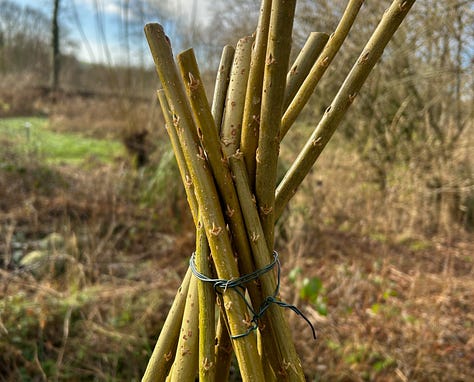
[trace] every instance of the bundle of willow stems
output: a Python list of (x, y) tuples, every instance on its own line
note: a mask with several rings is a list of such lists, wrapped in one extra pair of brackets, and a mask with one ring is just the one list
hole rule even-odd
[(280, 301), (278, 296), (280, 277), (278, 254), (274, 251), (274, 224), (340, 123), (387, 44), (416, 0), (394, 0), (385, 13), (335, 97), (281, 182), (277, 186), (277, 166), (280, 143), (313, 93), (316, 86), (341, 47), (364, 1), (350, 0), (333, 34), (312, 33), (291, 67), (289, 63), (296, 0), (263, 0), (255, 35), (241, 38), (235, 48), (225, 45), (218, 71), (212, 104), (208, 102), (193, 49), (180, 53), (175, 62), (170, 41), (159, 24), (146, 24), (145, 32), (162, 87), (157, 93), (196, 228), (196, 248), (189, 268), (173, 303), (143, 377), (143, 381), (194, 381), (198, 374), (200, 381), (224, 381), (228, 379), (232, 355), (236, 357), (243, 381), (305, 381), (303, 370), (297, 354), (283, 307), (290, 307), (300, 315), (299, 310)]

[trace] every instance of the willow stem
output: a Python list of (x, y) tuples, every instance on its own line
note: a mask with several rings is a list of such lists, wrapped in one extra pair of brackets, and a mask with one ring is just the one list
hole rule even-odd
[[(234, 57), (227, 96), (225, 113), (222, 125), (221, 137), (222, 149), (226, 157), (234, 154), (238, 149), (241, 143), (242, 121), (244, 109), (251, 58), (253, 37), (245, 37), (240, 39), (237, 45)], [(274, 352), (262, 352), (259, 346), (259, 352), (262, 357), (262, 364), (265, 375), (265, 380), (269, 382), (274, 381), (271, 364), (273, 360), (274, 367), (278, 367), (280, 361)], [(265, 295), (262, 295), (261, 290), (255, 284), (248, 287), (253, 305), (258, 306), (264, 301)], [(246, 274), (253, 272), (255, 267), (249, 252), (248, 259), (240, 256), (241, 260), (239, 266), (241, 273)], [(278, 344), (267, 341), (269, 348), (274, 348)], [(206, 134), (203, 134), (203, 144), (209, 152), (205, 139)], [(242, 229), (247, 237), (244, 225), (242, 221)], [(240, 204), (238, 206), (239, 215), (241, 213)], [(206, 108), (202, 104), (200, 108)], [(199, 108), (196, 104), (195, 110)], [(272, 360), (267, 356), (271, 356)]]
[(198, 303), (198, 292), (197, 287), (198, 281), (195, 277), (191, 277), (190, 284), (183, 316), (173, 370), (170, 381), (173, 382), (194, 382), (197, 375), (199, 354), (198, 349), (198, 336), (199, 312), (196, 308)]
[[(230, 176), (230, 174), (221, 174), (222, 168), (228, 171), (228, 167), (224, 165), (228, 162), (224, 153), (223, 160), (221, 150), (217, 151), (215, 145), (217, 138), (210, 113), (198, 68), (192, 50), (188, 50), (178, 56), (179, 65), (182, 73), (192, 73), (193, 83), (187, 83), (186, 85), (197, 122), (202, 132), (201, 136), (212, 167), (216, 169), (214, 176), (218, 184), (220, 178)], [(264, 319), (265, 333), (266, 353), (276, 371), (283, 370), (285, 363), (292, 364), (299, 364), (291, 339), (290, 333), (281, 311), (272, 312)], [(266, 244), (255, 205), (252, 204), (254, 224), (258, 224), (259, 229), (252, 226), (250, 231), (248, 225), (246, 230), (243, 221), (230, 230), (242, 230), (244, 236), (247, 237), (247, 232), (252, 240), (251, 245), (257, 249), (254, 253), (254, 260), (259, 263), (258, 268), (263, 268), (272, 260)], [(265, 297), (272, 295), (275, 290), (276, 283), (273, 277), (272, 281), (263, 281), (266, 290), (262, 293), (254, 284), (247, 286), (254, 306), (260, 306)], [(239, 253), (239, 264), (243, 274), (252, 273), (256, 268), (248, 253)], [(240, 172), (233, 172), (235, 183), (243, 182), (247, 185), (248, 195), (247, 200), (253, 203), (248, 186), (247, 175), (243, 161), (240, 161)], [(229, 195), (236, 192), (232, 184), (222, 188), (220, 192), (225, 203)], [(229, 221), (241, 213), (241, 208), (237, 198), (236, 208)], [(223, 129), (223, 141), (231, 136), (234, 130)], [(237, 107), (226, 110), (226, 113), (239, 112)], [(236, 146), (232, 145), (225, 146), (223, 142), (223, 150), (229, 149)], [(239, 103), (239, 99), (230, 97), (231, 102)], [(232, 155), (230, 161), (232, 170), (234, 170)], [(240, 60), (238, 48), (235, 57)], [(228, 116), (229, 120), (234, 120), (233, 116)], [(238, 72), (242, 72), (240, 66)], [(257, 245), (254, 241), (260, 241)], [(263, 278), (272, 276), (268, 275)]]
[[(261, 332), (264, 345), (264, 349), (276, 375), (286, 381), (304, 381), (304, 376), (300, 361), (295, 349), (289, 327), (283, 312), (279, 307), (272, 305), (269, 310), (262, 318)], [(251, 193), (242, 154), (238, 152), (229, 158), (231, 167), (234, 177), (247, 230), (251, 239), (251, 245), (255, 263), (258, 270), (264, 267), (272, 260), (271, 252), (268, 247), (252, 193)], [(276, 288), (277, 284), (274, 273), (266, 273), (260, 277), (263, 296), (272, 296)]]
[(256, 160), (256, 153), (258, 142), (260, 119), (260, 113), (262, 93), (264, 69), (270, 19), (272, 0), (262, 0), (256, 34), (254, 47), (251, 58), (251, 63), (245, 100), (240, 149), (243, 153), (252, 191), (254, 193), (255, 182)]
[(165, 126), (173, 149), (182, 181), (195, 225), (197, 226), (199, 221), (198, 216), (198, 206), (194, 192), (192, 182), (180, 144), (178, 136), (176, 131), (173, 127), (173, 119), (170, 108), (163, 89), (157, 91), (158, 99), (160, 103), (165, 122)]
[(231, 45), (226, 45), (223, 49), (220, 62), (219, 67), (216, 78), (215, 85), (213, 100), (211, 110), (219, 133), (221, 126), (224, 112), (225, 102), (226, 99), (228, 86), (230, 78), (230, 73), (232, 65), (235, 50)]
[[(167, 131), (169, 135), (175, 154), (177, 160), (183, 183), (185, 186), (186, 193), (193, 217), (196, 225), (198, 225), (197, 216), (198, 212), (197, 202), (194, 193), (190, 176), (184, 159), (184, 155), (180, 146), (178, 137), (175, 129), (172, 128), (173, 124), (171, 112), (163, 90), (163, 88), (157, 92), (165, 119)], [(216, 373), (218, 380), (226, 380), (222, 378), (222, 374), (217, 374), (223, 368), (228, 370), (230, 366), (232, 353), (232, 346), (228, 332), (224, 330), (218, 333), (216, 337), (220, 345), (222, 343), (225, 349), (222, 351), (219, 350), (218, 369), (214, 371)], [(221, 103), (224, 105), (228, 81), (225, 81), (226, 74), (223, 74), (227, 65), (230, 72), (232, 60), (227, 64), (228, 59), (223, 59), (231, 52), (233, 57), (233, 48), (229, 47), (223, 51), (223, 58), (218, 75), (222, 79), (215, 81), (221, 83), (213, 97), (222, 97), (221, 101), (214, 100), (213, 105)], [(200, 365), (204, 364), (201, 359)], [(222, 119), (222, 116), (215, 116)], [(227, 320), (224, 316), (222, 319)], [(212, 376), (208, 378), (211, 380)], [(176, 317), (177, 320), (181, 319)], [(213, 288), (209, 286), (207, 288)]]
[(249, 36), (239, 39), (236, 49), (232, 66), (230, 79), (226, 102), (226, 110), (223, 119), (221, 134), (221, 138), (223, 145), (224, 154), (227, 155), (234, 153), (240, 145), (242, 126), (242, 122), (248, 78), (249, 74), (251, 53), (253, 38)]
[[(214, 382), (215, 378), (216, 362), (214, 348), (216, 328), (215, 325), (215, 305), (216, 297), (212, 285), (208, 283), (198, 282), (199, 312), (199, 380), (202, 382)], [(196, 246), (196, 255), (195, 259), (197, 268), (200, 273), (208, 275), (211, 271), (209, 259), (210, 257), (210, 251), (203, 225), (199, 224), (197, 229)]]
[(291, 39), (296, 0), (273, 0), (264, 75), (258, 147), (256, 158), (256, 173), (255, 192), (261, 220), (268, 246), (272, 250), (274, 239), (274, 202), (277, 177), (277, 164), (279, 152), (279, 137), (283, 98), (286, 84), (286, 75), (288, 70), (289, 58), (291, 47)]
[[(185, 299), (189, 285), (189, 280), (192, 272), (188, 269), (185, 278), (169, 312), (165, 323), (160, 333), (158, 340), (143, 377), (142, 382), (148, 382), (164, 379), (170, 369), (175, 353), (179, 335), (180, 328), (184, 311)], [(197, 216), (197, 204), (191, 185), (186, 183), (186, 179), (190, 179), (188, 173), (187, 168), (182, 151), (179, 145), (178, 138), (175, 132), (172, 128), (172, 121), (168, 103), (165, 97), (163, 90), (159, 90), (157, 94), (165, 120), (166, 125), (166, 129), (169, 135), (183, 182), (189, 205), (196, 225), (198, 223)], [(182, 292), (183, 286), (186, 286), (186, 291)]]
[[(230, 139), (223, 150), (221, 144), (207, 98), (193, 50), (190, 49), (178, 55), (178, 63), (199, 131), (199, 136), (202, 141), (202, 145), (207, 154), (207, 158), (211, 167), (214, 179), (224, 204), (231, 234), (238, 254), (239, 263), (245, 263), (243, 268), (253, 271), (254, 267), (247, 235), (238, 198), (227, 162), (225, 150), (234, 146)], [(228, 90), (228, 99), (235, 104), (233, 109), (226, 111), (223, 126), (223, 133), (229, 133), (232, 137), (239, 136), (238, 128), (229, 126), (229, 121), (235, 121), (230, 115), (233, 110), (238, 111), (237, 98), (229, 95), (235, 96), (235, 91), (231, 85)], [(235, 55), (235, 60), (240, 60), (241, 44), (238, 44)], [(246, 69), (239, 65), (239, 72)]]
[(189, 268), (178, 291), (172, 305), (161, 331), (159, 337), (149, 361), (143, 377), (142, 382), (164, 381), (173, 363), (175, 356), (182, 319), (183, 315), (192, 272)]
[[(196, 131), (185, 93), (180, 80), (172, 54), (169, 40), (165, 35), (162, 27), (158, 24), (146, 24), (145, 32), (155, 63), (156, 68), (169, 103), (173, 111), (175, 126), (183, 150), (195, 192), (215, 266), (219, 278), (230, 279), (238, 277), (239, 273), (233, 255), (233, 250), (220, 204), (219, 197), (202, 148), (196, 143), (193, 131)], [(233, 345), (242, 375), (244, 381), (264, 381), (262, 364), (255, 360), (259, 360), (255, 336), (250, 335), (233, 340)], [(224, 308), (228, 316), (230, 330), (232, 335), (239, 335), (247, 331), (246, 323), (247, 309), (245, 303), (234, 290), (226, 290), (224, 294)]]
[[(165, 119), (166, 127), (175, 155), (188, 200), (196, 227), (198, 224), (198, 207), (188, 170), (176, 131), (173, 127), (173, 122), (170, 108), (167, 101), (163, 89), (159, 89), (157, 93)], [(218, 343), (224, 345), (224, 351), (219, 351), (219, 357), (217, 365), (218, 369), (213, 371), (210, 364), (211, 372), (209, 375), (209, 380), (213, 379), (212, 370), (216, 375), (217, 380), (225, 380), (225, 378), (220, 378), (223, 374), (217, 374), (223, 367), (228, 369), (230, 366), (232, 353), (232, 346), (228, 332), (224, 330), (219, 332), (216, 336)], [(223, 104), (225, 100), (226, 89), (223, 83), (218, 93), (224, 92)], [(174, 315), (175, 320), (180, 321), (181, 317)], [(201, 295), (200, 287), (205, 284), (200, 283), (199, 288), (199, 292)], [(206, 364), (201, 358), (200, 365)], [(203, 337), (201, 334), (200, 339), (200, 344)], [(212, 288), (209, 284), (206, 289)], [(213, 358), (207, 356), (208, 360)], [(207, 240), (205, 245), (208, 247)], [(223, 316), (223, 320), (227, 319)], [(230, 71), (231, 62), (229, 68)]]
[[(234, 46), (226, 45), (223, 50), (218, 72), (216, 78), (216, 82), (212, 105), (212, 113), (216, 126), (218, 136), (221, 128), (225, 104), (230, 77), (231, 68), (235, 51)], [(221, 309), (217, 326), (215, 330), (216, 334), (215, 339), (215, 357), (216, 367), (214, 373), (215, 381), (227, 381), (232, 360), (233, 350), (228, 328), (228, 321), (224, 310)], [(222, 296), (218, 295), (218, 299), (219, 307), (223, 305)]]
[(226, 318), (221, 310), (218, 322), (216, 332), (216, 345), (215, 347), (216, 361), (215, 382), (223, 381), (227, 381), (229, 376), (231, 361), (233, 352), (231, 340), (226, 325)]
[(324, 48), (329, 38), (328, 33), (316, 32), (311, 32), (303, 47), (299, 53), (295, 61), (291, 67), (287, 75), (285, 94), (283, 105), (283, 110), (286, 110), (309, 73), (312, 67)]
[(330, 37), (328, 42), (294, 98), (284, 113), (281, 123), (281, 131), (280, 136), (284, 137), (289, 129), (308, 101), (313, 93), (319, 81), (339, 50), (350, 30), (364, 0), (350, 0), (339, 23), (334, 32)]
[(276, 194), (277, 216), (281, 214), (284, 207), (295, 193), (297, 188), (306, 176), (342, 120), (346, 112), (354, 100), (371, 71), (383, 53), (384, 49), (413, 4), (416, 0), (395, 0), (384, 14), (380, 22), (364, 48), (359, 58), (352, 68), (331, 104), (327, 109), (313, 133), (277, 188)]

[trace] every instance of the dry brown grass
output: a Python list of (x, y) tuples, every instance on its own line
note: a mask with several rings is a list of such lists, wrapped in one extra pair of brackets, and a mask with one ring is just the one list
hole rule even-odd
[[(0, 253), (2, 257), (0, 280), (0, 381), (29, 380), (139, 380), (194, 246), (193, 228), (184, 197), (169, 191), (171, 184), (164, 184), (165, 198), (150, 198), (154, 191), (146, 189), (153, 173), (134, 170), (127, 160), (77, 167), (67, 165), (47, 166), (38, 158), (26, 158), (2, 144), (1, 161), (12, 166), (0, 167)], [(315, 343), (303, 321), (288, 313), (308, 380), (337, 381), (473, 381), (474, 359), (474, 262), (472, 237), (459, 226), (445, 221), (442, 229), (429, 231), (433, 215), (416, 173), (402, 167), (396, 169), (389, 188), (382, 193), (370, 181), (370, 175), (348, 145), (336, 140), (324, 155), (284, 217), (286, 224), (278, 243), (283, 266), (283, 299), (297, 304), (316, 325), (319, 337)], [(76, 98), (72, 104), (58, 104), (51, 121), (58, 131), (77, 131), (95, 137), (118, 137), (117, 130), (126, 129), (130, 121), (154, 131), (158, 149), (157, 162), (163, 158), (162, 128), (149, 124), (153, 116), (151, 105), (143, 104), (124, 120), (121, 113), (133, 108), (131, 103), (121, 111), (116, 101), (99, 102)], [(15, 251), (24, 253), (39, 249), (41, 240), (52, 233), (59, 233), (64, 240), (64, 246), (52, 249), (52, 255), (67, 255), (62, 269), (37, 278), (14, 262)], [(312, 303), (300, 299), (297, 287), (288, 280), (289, 271), (301, 266), (303, 277), (318, 277), (322, 282), (329, 315), (321, 317)], [(296, 149), (290, 147), (283, 157), (290, 161)], [(443, 170), (449, 174), (452, 164)]]
[[(8, 333), (1, 341), (4, 355), (0, 362), (3, 374), (14, 379), (21, 375), (37, 378), (43, 374), (61, 380), (97, 378), (101, 380), (139, 378), (185, 268), (193, 243), (192, 229), (185, 229), (177, 236), (167, 223), (174, 218), (174, 212), (163, 207), (139, 209), (133, 196), (134, 182), (125, 175), (127, 167), (112, 165), (83, 172), (64, 167), (50, 174), (56, 183), (42, 179), (49, 186), (43, 189), (33, 179), (38, 169), (33, 167), (19, 176), (1, 177), (14, 193), (2, 194), (3, 205), (0, 217), (3, 237), (24, 234), (28, 248), (34, 249), (37, 240), (52, 232), (60, 232), (66, 239), (71, 257), (64, 274), (35, 279), (27, 272), (2, 269), (2, 299), (18, 304), (16, 310), (2, 308), (2, 325)], [(298, 292), (285, 276), (282, 297), (296, 303), (316, 325), (319, 337), (314, 343), (304, 322), (289, 314), (308, 380), (370, 380), (469, 381), (474, 366), (473, 265), (474, 244), (468, 241), (445, 243), (437, 239), (419, 248), (410, 241), (400, 242), (396, 237), (363, 235), (359, 230), (350, 231), (348, 224), (321, 223), (297, 212), (292, 215), (288, 242), (280, 246), (285, 275), (300, 265), (304, 277), (318, 277), (322, 281), (328, 305), (328, 317), (319, 315), (313, 305), (298, 298)], [(27, 315), (22, 328), (11, 329), (19, 314)], [(24, 337), (13, 341), (13, 333)], [(2, 254), (8, 249), (3, 244)]]
[(0, 117), (5, 117), (22, 115), (37, 115), (45, 112), (37, 106), (37, 101), (43, 97), (44, 95), (41, 90), (32, 88), (31, 84), (37, 84), (39, 80), (37, 74), (25, 72), (21, 76), (17, 75), (6, 75), (2, 76), (2, 80), (0, 86)]
[[(474, 241), (457, 209), (473, 192), (458, 186), (472, 181), (472, 174), (461, 175), (459, 164), (466, 161), (465, 148), (459, 147), (456, 163), (445, 163), (438, 168), (438, 172), (451, 179), (458, 198), (452, 198), (452, 190), (440, 198), (426, 190), (426, 178), (431, 174), (420, 174), (415, 166), (394, 166), (388, 188), (382, 191), (371, 180), (371, 175), (349, 145), (336, 137), (301, 188), (284, 217), (287, 225), (284, 230), (289, 240), (280, 242), (286, 274), (297, 267), (301, 267), (304, 277), (317, 277), (322, 281), (328, 306), (328, 317), (319, 315), (314, 305), (300, 301), (293, 284), (286, 279), (284, 295), (303, 306), (305, 311), (318, 326), (319, 339), (316, 343), (311, 340), (310, 332), (303, 321), (291, 316), (297, 343), (309, 380), (386, 381), (474, 381), (474, 319), (472, 303), (474, 299)], [(296, 130), (294, 138), (283, 151), (284, 158), (289, 161), (305, 134)]]
[[(293, 240), (287, 247), (286, 270), (299, 265), (307, 277), (316, 276), (322, 280), (328, 303), (328, 317), (320, 316), (311, 305), (300, 302), (305, 311), (317, 325), (319, 338), (315, 343), (311, 340), (309, 331), (301, 320), (293, 318), (294, 333), (299, 333), (297, 344), (310, 380), (370, 380), (393, 381), (405, 380), (432, 381), (471, 381), (474, 364), (474, 317), (472, 313), (474, 264), (473, 260), (474, 246), (472, 242), (448, 246), (439, 243), (429, 250), (410, 250), (405, 246), (379, 243), (353, 234), (330, 230), (307, 232), (304, 239)], [(295, 292), (289, 288), (287, 281), (284, 295), (292, 296)]]
[[(0, 251), (2, 258), (0, 277), (0, 355), (0, 380), (84, 380), (98, 378), (102, 380), (123, 380), (138, 379), (143, 371), (154, 338), (160, 327), (186, 265), (186, 255), (193, 244), (193, 237), (183, 232), (179, 238), (174, 236), (176, 226), (179, 222), (174, 210), (148, 205), (140, 206), (140, 175), (125, 163), (89, 166), (86, 170), (66, 165), (52, 169), (35, 160), (15, 157), (17, 153), (12, 152), (1, 159), (9, 161), (14, 167), (1, 170)], [(21, 267), (14, 257), (35, 250), (48, 251), (48, 272), (37, 274), (35, 268)], [(64, 243), (45, 250), (43, 242), (52, 234), (59, 235)], [(64, 259), (59, 266), (54, 262), (56, 258)]]

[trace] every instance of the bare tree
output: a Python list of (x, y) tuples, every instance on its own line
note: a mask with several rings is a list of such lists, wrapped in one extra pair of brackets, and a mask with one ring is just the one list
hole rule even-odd
[(54, 0), (53, 6), (52, 27), (52, 34), (51, 47), (52, 51), (51, 66), (50, 85), (53, 92), (57, 91), (59, 87), (60, 63), (60, 35), (59, 27), (58, 18), (60, 6), (60, 0)]

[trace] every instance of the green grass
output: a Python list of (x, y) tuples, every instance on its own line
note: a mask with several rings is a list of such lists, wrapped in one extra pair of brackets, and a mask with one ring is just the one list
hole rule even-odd
[(97, 160), (105, 163), (113, 161), (117, 157), (125, 154), (124, 147), (120, 142), (116, 141), (96, 139), (83, 137), (79, 134), (56, 132), (50, 130), (47, 118), (30, 117), (32, 118), (14, 118), (0, 119), (0, 141), (2, 145), (8, 144), (14, 146), (17, 151), (28, 153), (35, 153), (40, 155), (47, 163), (54, 164), (67, 164), (80, 165), (85, 163), (90, 160)]

